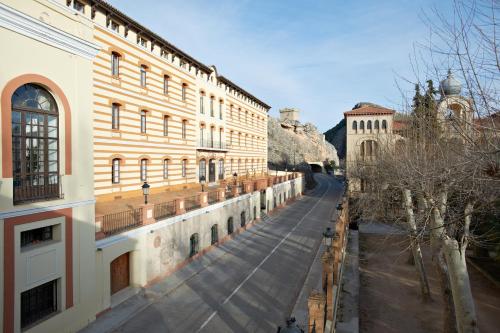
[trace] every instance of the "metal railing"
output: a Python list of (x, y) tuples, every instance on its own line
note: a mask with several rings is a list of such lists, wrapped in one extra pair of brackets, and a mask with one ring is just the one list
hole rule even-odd
[(210, 191), (207, 196), (208, 198), (208, 204), (210, 205), (216, 203), (218, 200), (218, 191)]
[(188, 211), (196, 209), (201, 207), (199, 195), (194, 195), (196, 196), (192, 196), (184, 198), (184, 202), (185, 210)]
[[(13, 196), (13, 203), (18, 204), (28, 202), (39, 201), (63, 198), (61, 187), (61, 176), (50, 175), (46, 176), (39, 176), (37, 181), (27, 178), (31, 177), (26, 175), (27, 179), (22, 179), (19, 177), (14, 177)], [(56, 183), (49, 184), (49, 178), (54, 176)]]
[(212, 140), (208, 138), (209, 139), (200, 139), (199, 142), (199, 147), (205, 148), (222, 149), (227, 149), (226, 143), (223, 141)]
[(170, 202), (159, 203), (154, 205), (154, 218), (155, 220), (167, 218), (175, 215), (176, 212), (175, 201), (168, 201)]
[(143, 215), (142, 208), (138, 208), (116, 213), (108, 214), (103, 216), (102, 228), (102, 232), (107, 236), (133, 228), (142, 225), (142, 221)]

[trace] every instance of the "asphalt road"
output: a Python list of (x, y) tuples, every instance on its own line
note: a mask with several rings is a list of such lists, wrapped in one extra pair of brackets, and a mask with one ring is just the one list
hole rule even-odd
[(251, 234), (242, 241), (232, 240), (223, 245), (227, 253), (214, 263), (182, 284), (170, 293), (159, 299), (124, 323), (116, 332), (212, 332), (216, 333), (231, 332), (276, 332), (278, 325), (283, 325), (285, 317), (289, 316), (294, 306), (322, 238), (322, 234), (343, 192), (343, 186), (331, 176), (317, 174), (318, 186), (312, 192), (278, 212), (268, 220), (246, 231)]

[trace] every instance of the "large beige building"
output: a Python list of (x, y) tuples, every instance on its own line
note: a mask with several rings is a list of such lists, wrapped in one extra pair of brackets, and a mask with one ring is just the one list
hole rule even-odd
[(267, 113), (269, 106), (219, 74), (214, 66), (207, 67), (102, 0), (94, 1), (73, 0), (80, 14), (94, 23), (94, 41), (102, 47), (94, 62), (94, 126), (95, 192), (98, 201), (137, 195), (143, 182), (147, 181), (154, 191), (162, 191), (167, 188), (181, 188), (198, 183), (203, 176), (208, 184), (236, 174), (243, 175), (264, 170), (267, 164)]

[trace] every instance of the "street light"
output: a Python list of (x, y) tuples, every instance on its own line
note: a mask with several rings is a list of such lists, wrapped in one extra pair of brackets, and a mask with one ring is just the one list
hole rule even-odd
[(237, 185), (237, 176), (238, 176), (236, 172), (233, 174), (234, 184), (235, 185)]
[(204, 186), (206, 183), (206, 179), (204, 175), (203, 174), (200, 178), (200, 183), (202, 188), (202, 192), (204, 192)]
[(332, 227), (327, 227), (325, 231), (324, 233), (323, 231), (323, 237), (324, 245), (327, 247), (331, 247), (333, 244), (333, 240), (335, 237), (335, 232), (330, 228)]
[(146, 204), (148, 203), (147, 198), (149, 194), (150, 185), (145, 181), (144, 182), (143, 186), (142, 184), (142, 189), (144, 197), (144, 203)]

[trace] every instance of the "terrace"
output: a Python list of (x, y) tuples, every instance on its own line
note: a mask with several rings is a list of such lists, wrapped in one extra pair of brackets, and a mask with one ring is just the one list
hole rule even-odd
[(206, 188), (202, 191), (201, 185), (187, 189), (148, 194), (146, 204), (143, 196), (137, 196), (105, 202), (96, 202), (96, 239), (100, 239), (162, 220), (174, 216), (231, 199), (245, 193), (264, 190), (268, 187), (294, 179), (302, 177), (301, 173), (291, 172), (281, 172), (274, 175), (266, 174), (239, 177), (235, 179), (220, 180), (217, 185)]

